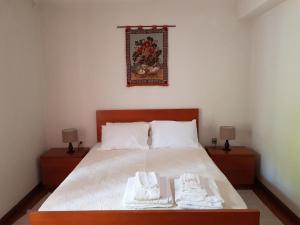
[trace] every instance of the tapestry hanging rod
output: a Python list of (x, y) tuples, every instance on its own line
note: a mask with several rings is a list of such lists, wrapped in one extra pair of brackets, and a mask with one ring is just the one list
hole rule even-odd
[(131, 25), (126, 26), (122, 25), (124, 26), (117, 26), (117, 28), (141, 28), (150, 27), (148, 28), (155, 27), (176, 27), (176, 25), (144, 25), (146, 26), (141, 25), (129, 26)]

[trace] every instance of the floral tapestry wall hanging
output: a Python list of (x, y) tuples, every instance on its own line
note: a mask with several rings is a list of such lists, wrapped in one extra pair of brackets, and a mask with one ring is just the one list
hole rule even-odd
[(127, 72), (127, 87), (136, 86), (168, 86), (168, 28), (166, 27), (159, 28), (155, 27), (148, 29), (144, 29), (140, 27), (137, 29), (131, 29), (129, 26), (126, 30), (126, 50)]

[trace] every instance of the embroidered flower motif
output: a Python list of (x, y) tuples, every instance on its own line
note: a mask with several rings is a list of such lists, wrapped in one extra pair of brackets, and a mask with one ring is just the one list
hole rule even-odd
[(134, 51), (132, 57), (133, 63), (134, 61), (135, 72), (138, 74), (156, 74), (160, 69), (160, 55), (162, 54), (162, 50), (159, 49), (157, 44), (157, 40), (155, 40), (150, 36), (149, 35), (146, 39), (142, 39), (135, 41)]

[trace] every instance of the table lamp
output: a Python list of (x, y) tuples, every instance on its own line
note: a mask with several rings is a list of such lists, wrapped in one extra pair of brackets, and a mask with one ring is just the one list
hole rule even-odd
[(225, 141), (224, 150), (226, 151), (230, 151), (229, 139), (230, 140), (234, 140), (235, 138), (235, 127), (231, 126), (221, 126), (220, 129), (220, 139), (223, 140), (227, 140)]
[(78, 140), (78, 134), (77, 129), (72, 128), (70, 129), (64, 129), (62, 132), (62, 136), (64, 144), (65, 143), (69, 143), (68, 150), (67, 154), (68, 153), (71, 154), (75, 152), (73, 147), (72, 142), (77, 142)]

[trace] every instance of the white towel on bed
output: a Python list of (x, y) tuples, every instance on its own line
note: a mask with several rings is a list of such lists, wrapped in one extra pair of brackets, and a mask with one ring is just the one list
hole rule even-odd
[(206, 191), (202, 188), (201, 183), (201, 182), (200, 178), (198, 174), (190, 173), (185, 173), (180, 176), (181, 188), (181, 190), (182, 192), (191, 194), (194, 193), (199, 193), (203, 195), (206, 195)]
[[(223, 205), (224, 201), (220, 195), (218, 189), (218, 188), (214, 180), (215, 179), (209, 178), (199, 177), (201, 185), (201, 186), (207, 193), (205, 196), (199, 195), (199, 198), (193, 198), (190, 196), (186, 195), (186, 193), (182, 191), (182, 187), (183, 187), (181, 179), (176, 179), (174, 180), (175, 190), (175, 200), (178, 206), (179, 207), (185, 209), (219, 209), (223, 208)], [(196, 197), (196, 193), (194, 193), (195, 195)]]
[(135, 178), (134, 195), (135, 200), (152, 200), (159, 199), (160, 197), (160, 188), (159, 175), (154, 172), (136, 172)]
[(220, 203), (209, 204), (197, 205), (183, 202), (179, 202), (178, 204), (177, 202), (177, 206), (182, 209), (223, 209), (223, 205)]
[(132, 177), (128, 179), (124, 197), (123, 199), (123, 203), (126, 208), (135, 209), (159, 208), (168, 208), (173, 206), (173, 200), (169, 179), (165, 177), (160, 177), (160, 190), (161, 196), (159, 199), (153, 200), (143, 200), (145, 201), (140, 200), (136, 200), (134, 197), (134, 193), (135, 177)]

